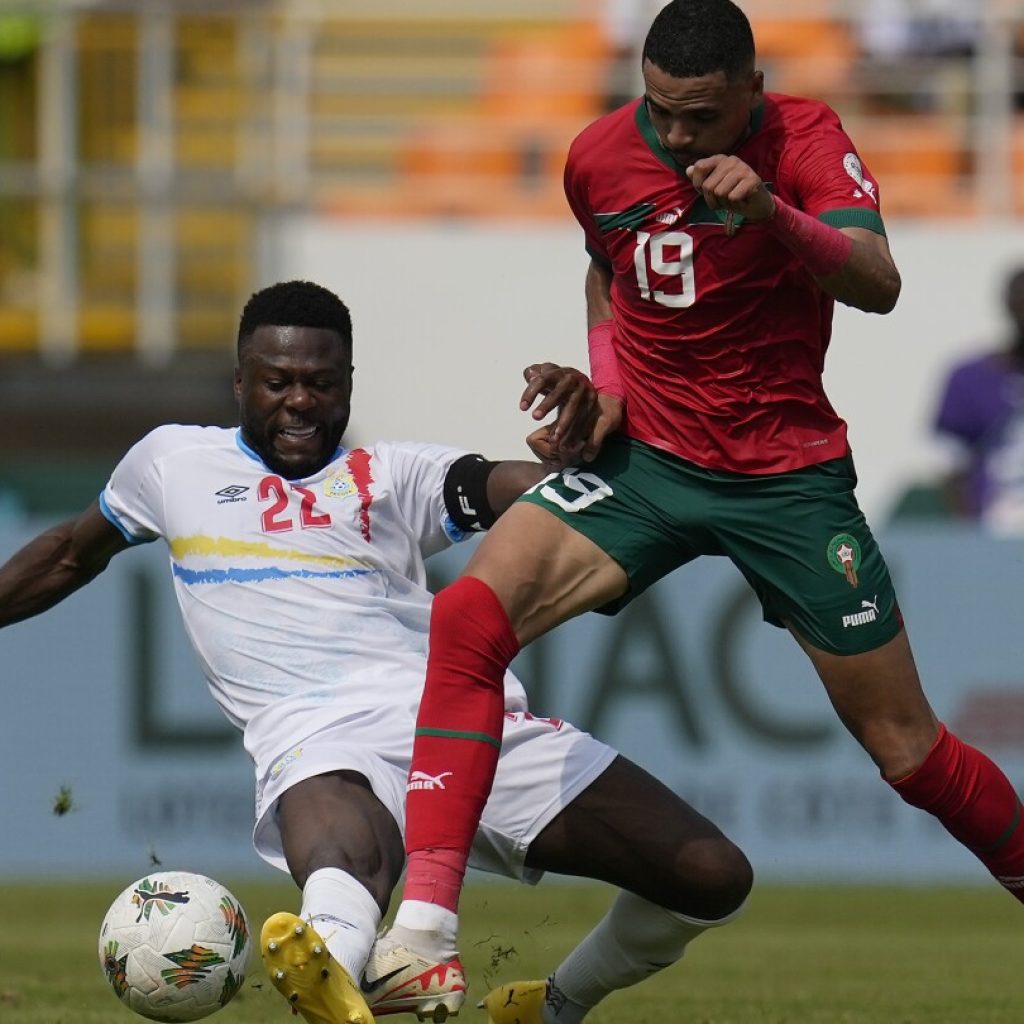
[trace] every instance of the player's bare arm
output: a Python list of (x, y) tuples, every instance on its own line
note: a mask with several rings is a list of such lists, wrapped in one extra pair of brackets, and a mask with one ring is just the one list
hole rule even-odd
[(613, 317), (611, 298), (612, 273), (610, 268), (603, 265), (592, 259), (588, 267), (585, 282), (585, 294), (587, 313), (587, 323), (588, 329), (593, 327), (597, 324), (609, 320)]
[(863, 311), (885, 314), (894, 308), (901, 289), (901, 278), (892, 258), (886, 237), (866, 228), (847, 227), (840, 230), (853, 242), (849, 258), (839, 271), (827, 277), (817, 278), (818, 284), (838, 301)]
[[(901, 280), (884, 236), (864, 228), (831, 228), (816, 221), (825, 241), (821, 244), (827, 247), (829, 233), (843, 234), (850, 241), (838, 268), (827, 273), (818, 273), (816, 264), (809, 267), (820, 287), (838, 301), (867, 312), (888, 313), (894, 308), (901, 288)], [(717, 155), (697, 161), (687, 168), (687, 175), (712, 209), (726, 210), (751, 221), (771, 221), (778, 218), (780, 205), (764, 185), (761, 179), (746, 163), (736, 156)], [(783, 240), (801, 259), (806, 254), (792, 246), (784, 236)]]
[(0, 627), (31, 617), (52, 607), (101, 573), (114, 555), (128, 547), (128, 543), (119, 531), (103, 516), (97, 500), (77, 517), (60, 524), (45, 532), (23, 547), (0, 568)]
[(545, 462), (540, 463), (528, 461), (509, 460), (497, 463), (487, 480), (487, 499), (493, 513), (497, 517), (507, 510), (520, 495), (550, 474), (557, 467), (553, 464)]

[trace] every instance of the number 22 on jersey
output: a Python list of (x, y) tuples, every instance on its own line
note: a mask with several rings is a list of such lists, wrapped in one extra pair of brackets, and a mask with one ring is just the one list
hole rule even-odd
[[(689, 308), (696, 299), (696, 284), (694, 274), (694, 240), (689, 234), (679, 231), (669, 231), (652, 234), (638, 230), (633, 257), (639, 291), (644, 300), (675, 308)], [(666, 291), (650, 288), (650, 274), (678, 278), (679, 290)]]
[(275, 533), (295, 530), (294, 518), (288, 514), (290, 491), (294, 491), (301, 496), (299, 511), (299, 528), (306, 529), (327, 528), (331, 526), (331, 518), (329, 514), (317, 512), (315, 508), (315, 493), (308, 488), (294, 484), (287, 484), (282, 478), (275, 476), (268, 476), (261, 479), (256, 493), (260, 502), (272, 501), (271, 505), (261, 513), (262, 530), (267, 533)]

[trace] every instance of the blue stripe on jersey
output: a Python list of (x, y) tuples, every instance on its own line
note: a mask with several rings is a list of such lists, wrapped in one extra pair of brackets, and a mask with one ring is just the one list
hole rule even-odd
[(129, 544), (136, 545), (152, 542), (157, 537), (138, 537), (133, 535), (110, 508), (105, 497), (104, 492), (101, 492), (98, 501), (100, 510), (106, 519), (119, 530)]
[(248, 568), (204, 569), (191, 569), (172, 562), (172, 574), (188, 585), (233, 583), (231, 582), (254, 583), (292, 578), (331, 579), (344, 579), (353, 578), (378, 572), (376, 569), (357, 569), (330, 571), (316, 571), (305, 569), (285, 570), (275, 566)]

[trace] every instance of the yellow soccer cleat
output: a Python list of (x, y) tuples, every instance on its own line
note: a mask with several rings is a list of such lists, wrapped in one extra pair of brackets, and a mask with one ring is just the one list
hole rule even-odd
[(542, 980), (513, 982), (501, 985), (491, 991), (477, 1006), (488, 1012), (488, 1024), (543, 1024), (543, 1011), (547, 989), (547, 982)]
[(270, 917), (263, 926), (260, 947), (265, 967), (275, 987), (290, 1003), (294, 1012), (300, 1014), (311, 1024), (373, 1024), (374, 1017), (356, 984), (343, 966), (332, 957), (322, 939), (310, 925), (294, 914), (281, 912)]

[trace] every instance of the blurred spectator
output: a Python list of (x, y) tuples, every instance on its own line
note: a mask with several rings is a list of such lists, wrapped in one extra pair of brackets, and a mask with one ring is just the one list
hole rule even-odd
[(967, 109), (970, 93), (970, 62), (980, 41), (982, 23), (976, 5), (957, 0), (867, 0), (861, 7), (859, 35), (866, 62), (864, 78), (865, 87), (879, 103), (898, 109), (937, 110), (948, 113), (962, 113)]
[(954, 466), (945, 483), (946, 496), (954, 514), (974, 519), (996, 534), (1024, 534), (1024, 266), (1011, 272), (1005, 288), (1005, 306), (1010, 319), (1012, 333), (1001, 348), (955, 365), (947, 377), (934, 428), (941, 437), (953, 441)]
[(651, 21), (667, 0), (603, 0), (601, 7), (601, 17), (604, 30), (611, 46), (608, 75), (604, 99), (604, 108), (610, 111), (628, 102), (644, 92), (644, 85), (641, 73), (641, 59), (637, 41), (644, 38)]

